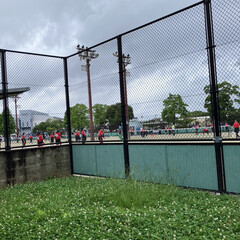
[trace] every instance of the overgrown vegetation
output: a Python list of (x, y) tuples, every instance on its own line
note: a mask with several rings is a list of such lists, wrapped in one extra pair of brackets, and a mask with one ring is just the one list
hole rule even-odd
[(0, 191), (0, 239), (117, 239), (240, 239), (240, 202), (239, 196), (223, 195), (217, 196), (213, 194), (196, 190), (178, 188), (173, 186), (112, 179), (100, 179), (71, 177), (62, 179), (50, 179), (40, 183), (32, 183), (4, 189)]

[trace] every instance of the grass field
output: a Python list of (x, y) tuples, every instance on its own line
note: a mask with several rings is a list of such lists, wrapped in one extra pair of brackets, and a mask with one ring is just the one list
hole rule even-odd
[(211, 193), (165, 185), (154, 184), (112, 179), (104, 179), (71, 177), (59, 179), (49, 179), (43, 182), (26, 184), (7, 188), (0, 191), (0, 239), (116, 239), (235, 239), (240, 239), (240, 196), (222, 195), (216, 195)]

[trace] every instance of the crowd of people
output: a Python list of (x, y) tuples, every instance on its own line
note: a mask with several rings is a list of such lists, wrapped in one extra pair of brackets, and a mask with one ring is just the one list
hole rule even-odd
[[(87, 132), (83, 129), (80, 133), (80, 131), (76, 131), (75, 134), (75, 140), (76, 142), (80, 142), (82, 138), (82, 144), (85, 144), (87, 136), (86, 133)], [(97, 136), (98, 136), (99, 143), (102, 144), (103, 144), (104, 135), (104, 131), (103, 129), (99, 129), (101, 130), (99, 131)]]
[[(50, 141), (53, 145), (55, 143), (57, 145), (61, 145), (61, 141), (62, 135), (60, 131), (55, 131), (57, 132), (52, 132), (52, 134), (50, 136)], [(43, 146), (44, 142), (45, 137), (46, 138), (45, 134), (41, 133), (37, 133), (36, 136), (37, 143), (39, 147)], [(22, 144), (22, 148), (26, 146), (27, 140), (26, 134), (24, 133), (23, 133), (21, 138)], [(29, 142), (32, 143), (33, 143), (33, 136), (31, 133), (28, 137)]]
[[(240, 125), (238, 121), (236, 119), (233, 125), (234, 126), (232, 126), (227, 123), (226, 122), (223, 126), (225, 127), (225, 131), (229, 133), (230, 134), (232, 128), (237, 138), (239, 137), (239, 129)], [(203, 134), (208, 134), (215, 131), (213, 123), (210, 127), (202, 127), (198, 124), (197, 124), (191, 127), (195, 129), (195, 134), (198, 135), (199, 131), (200, 127)], [(55, 131), (57, 132), (51, 132), (53, 133), (49, 136), (51, 145), (52, 144), (61, 145), (61, 141), (62, 135), (60, 131)], [(76, 131), (75, 134), (75, 141), (78, 142), (82, 141), (82, 144), (85, 144), (87, 137), (87, 135), (85, 129), (80, 130), (82, 131)], [(166, 126), (162, 129), (159, 130), (159, 134), (162, 134), (162, 131), (164, 131), (164, 134), (167, 134), (175, 136), (175, 133), (176, 129), (175, 124), (170, 125), (172, 126)], [(44, 142), (44, 140), (46, 137), (43, 133), (39, 133), (35, 136), (37, 137), (37, 142), (39, 147), (43, 146)], [(103, 145), (104, 134), (104, 130), (100, 129), (97, 135), (99, 143)], [(22, 142), (22, 147), (25, 147), (27, 142), (27, 137), (25, 133), (23, 133), (21, 138)], [(143, 137), (147, 136), (148, 132), (143, 128), (140, 128), (140, 135)], [(29, 142), (33, 144), (33, 136), (31, 133), (28, 137)], [(135, 134), (134, 129), (133, 127), (130, 131), (130, 135), (134, 135)], [(0, 149), (1, 147), (1, 143), (3, 139), (0, 135)]]

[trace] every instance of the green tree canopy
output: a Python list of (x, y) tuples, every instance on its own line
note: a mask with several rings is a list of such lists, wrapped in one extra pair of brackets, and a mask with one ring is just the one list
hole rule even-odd
[(33, 130), (34, 133), (39, 132), (47, 132), (49, 134), (58, 130), (61, 130), (61, 132), (64, 128), (64, 124), (63, 120), (59, 119), (49, 119), (45, 122), (42, 122), (34, 127)]
[(107, 123), (106, 114), (107, 111), (109, 107), (108, 105), (99, 104), (95, 104), (93, 107), (94, 115), (94, 123), (97, 128), (98, 128), (102, 127), (100, 126)]
[[(218, 84), (218, 88), (219, 94), (218, 93), (219, 100), (220, 118), (220, 122), (223, 123), (227, 122), (233, 124), (236, 117), (236, 113), (240, 111), (234, 107), (234, 103), (240, 103), (240, 93), (239, 88), (237, 85), (233, 85), (228, 82), (224, 81), (224, 82)], [(212, 119), (212, 107), (210, 91), (210, 86), (208, 85), (206, 86), (205, 86), (204, 90), (207, 95), (204, 106), (207, 110)]]
[[(11, 110), (10, 112), (8, 108), (9, 118), (9, 128), (10, 134), (15, 133), (16, 130), (16, 126), (14, 118), (11, 113)], [(3, 135), (4, 135), (4, 110), (0, 116), (0, 134)]]
[(174, 123), (181, 127), (186, 127), (188, 123), (189, 123), (193, 120), (188, 118), (188, 111), (186, 107), (188, 107), (188, 105), (183, 102), (182, 98), (179, 94), (173, 95), (175, 94), (169, 94), (169, 97), (163, 101), (164, 107), (163, 111), (162, 112), (162, 119), (168, 123), (169, 124)]
[[(72, 129), (79, 130), (83, 128), (88, 127), (90, 126), (89, 113), (89, 109), (83, 104), (76, 104), (76, 105), (70, 108), (71, 114), (71, 125)], [(65, 128), (67, 125), (67, 112), (65, 112), (64, 121)]]
[[(106, 117), (110, 125), (110, 129), (112, 130), (117, 129), (120, 125), (121, 127), (122, 120), (121, 107), (121, 103), (116, 103), (116, 104), (109, 106), (106, 112)], [(128, 105), (129, 119), (129, 120), (134, 118), (133, 108), (132, 107)]]

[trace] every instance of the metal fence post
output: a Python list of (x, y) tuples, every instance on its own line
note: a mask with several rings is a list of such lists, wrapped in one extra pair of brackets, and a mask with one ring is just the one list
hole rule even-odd
[(220, 120), (219, 104), (218, 91), (217, 74), (216, 69), (215, 48), (214, 39), (213, 26), (212, 13), (211, 4), (211, 0), (205, 0), (204, 3), (205, 22), (206, 34), (207, 46), (208, 60), (209, 70), (210, 86), (210, 90), (212, 102), (212, 110), (214, 126), (214, 136), (215, 144), (216, 162), (217, 167), (218, 185), (218, 190), (220, 193), (226, 191), (225, 176), (224, 164), (223, 153), (223, 148), (221, 135)]
[(68, 140), (70, 148), (70, 152), (71, 170), (71, 174), (75, 173), (74, 172), (73, 163), (72, 144), (71, 123), (71, 114), (70, 105), (69, 90), (68, 73), (68, 71), (67, 58), (63, 58), (64, 67), (64, 71), (65, 87), (66, 105), (67, 120), (67, 124)]
[(5, 50), (1, 50), (1, 66), (2, 82), (3, 98), (4, 124), (4, 132), (5, 148), (6, 150), (10, 150), (11, 146), (10, 145), (10, 140), (9, 121), (9, 109), (7, 92), (8, 92), (7, 72), (6, 61), (6, 52)]
[(126, 179), (130, 179), (130, 166), (129, 157), (128, 138), (128, 134), (126, 120), (126, 115), (125, 98), (125, 94), (126, 94), (124, 90), (125, 87), (124, 82), (124, 73), (122, 55), (122, 38), (120, 34), (117, 38), (118, 46), (118, 55), (119, 71), (120, 87), (121, 105), (122, 115), (123, 131), (123, 135), (124, 153), (125, 173), (125, 175)]

